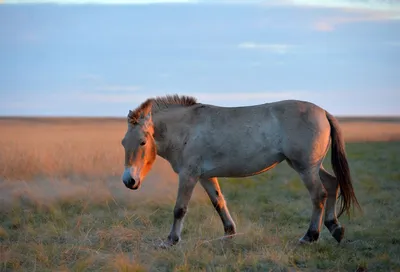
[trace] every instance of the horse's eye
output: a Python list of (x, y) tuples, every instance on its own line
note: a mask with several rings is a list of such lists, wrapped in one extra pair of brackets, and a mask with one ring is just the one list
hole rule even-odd
[(146, 141), (143, 141), (139, 144), (142, 146), (144, 146), (146, 143)]

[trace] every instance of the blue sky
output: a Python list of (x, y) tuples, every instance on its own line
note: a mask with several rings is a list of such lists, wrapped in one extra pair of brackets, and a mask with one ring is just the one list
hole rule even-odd
[(200, 102), (226, 106), (241, 106), (287, 99), (299, 99), (314, 102), (336, 115), (400, 115), (400, 1), (390, 0), (273, 0), (269, 1), (207, 0), (109, 1), (105, 0), (23, 1), (0, 0), (0, 87), (0, 115), (69, 116), (126, 116), (127, 112), (149, 97), (176, 93), (196, 96)]

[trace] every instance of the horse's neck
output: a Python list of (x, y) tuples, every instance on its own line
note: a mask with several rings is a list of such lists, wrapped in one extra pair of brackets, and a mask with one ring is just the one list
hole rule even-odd
[[(180, 135), (179, 131), (179, 121), (174, 119), (173, 116), (168, 115), (172, 112), (166, 112), (165, 110), (161, 113), (157, 114), (157, 113), (153, 115), (154, 134), (153, 136), (156, 143), (157, 149), (157, 155), (158, 155), (167, 160), (173, 165), (180, 158), (179, 149), (183, 143), (181, 139), (176, 135)], [(174, 152), (171, 152), (173, 148)]]

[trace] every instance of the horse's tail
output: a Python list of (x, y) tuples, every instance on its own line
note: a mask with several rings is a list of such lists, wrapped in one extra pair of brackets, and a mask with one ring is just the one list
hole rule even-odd
[(357, 206), (358, 210), (362, 210), (355, 195), (351, 179), (350, 171), (347, 159), (345, 150), (344, 139), (338, 122), (336, 118), (327, 112), (326, 111), (326, 115), (331, 127), (331, 137), (332, 143), (331, 158), (331, 162), (334, 173), (339, 184), (340, 190), (341, 201), (340, 210), (338, 216), (339, 217), (345, 212), (350, 216), (350, 210), (351, 206)]

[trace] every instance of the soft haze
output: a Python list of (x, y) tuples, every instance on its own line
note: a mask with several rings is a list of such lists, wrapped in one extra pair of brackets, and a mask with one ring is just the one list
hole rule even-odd
[(2, 0), (0, 6), (0, 115), (59, 116), (126, 116), (128, 110), (134, 108), (148, 97), (176, 93), (196, 96), (200, 102), (226, 106), (248, 105), (287, 99), (300, 99), (314, 102), (336, 115), (400, 115), (400, 1), (320, 0), (274, 0), (270, 1), (208, 0), (109, 1), (105, 0), (23, 1)]

